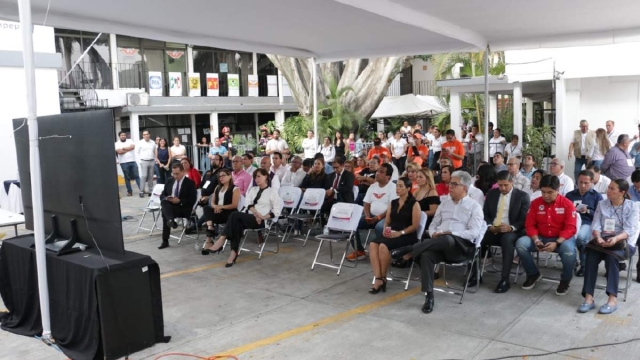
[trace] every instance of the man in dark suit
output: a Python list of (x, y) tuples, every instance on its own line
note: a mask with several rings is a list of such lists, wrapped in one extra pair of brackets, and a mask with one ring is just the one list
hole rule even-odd
[(504, 293), (508, 291), (510, 287), (509, 278), (514, 256), (514, 245), (517, 239), (523, 235), (526, 216), (530, 206), (530, 199), (527, 193), (513, 187), (513, 177), (507, 170), (498, 172), (496, 177), (498, 188), (490, 190), (487, 194), (483, 209), (485, 221), (489, 226), (482, 242), (483, 247), (496, 246), (500, 246), (502, 250), (502, 263), (501, 280), (498, 284), (495, 290), (496, 293)]
[(172, 178), (167, 181), (160, 196), (163, 221), (162, 243), (158, 249), (163, 249), (169, 246), (170, 227), (175, 229), (178, 226), (174, 219), (177, 217), (189, 217), (194, 205), (197, 200), (197, 192), (194, 181), (185, 176), (184, 169), (180, 163), (172, 164)]
[(353, 190), (355, 178), (354, 174), (348, 171), (346, 171), (344, 166), (345, 160), (343, 156), (336, 156), (332, 164), (334, 172), (326, 176), (326, 184), (325, 188), (329, 188), (326, 191), (326, 198), (323, 207), (323, 212), (329, 214), (333, 203), (340, 202), (354, 203), (354, 194)]

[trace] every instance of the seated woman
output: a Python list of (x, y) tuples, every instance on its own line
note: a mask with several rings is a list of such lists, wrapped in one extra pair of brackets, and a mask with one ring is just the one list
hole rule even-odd
[(449, 194), (449, 183), (451, 178), (451, 174), (453, 171), (453, 169), (450, 165), (446, 165), (441, 167), (440, 175), (441, 177), (441, 182), (436, 185), (436, 189), (439, 196), (444, 196)]
[(619, 261), (626, 259), (634, 253), (636, 240), (632, 236), (639, 220), (639, 214), (632, 200), (628, 200), (629, 185), (627, 180), (612, 180), (607, 191), (608, 199), (600, 201), (595, 212), (592, 224), (592, 230), (593, 240), (586, 245), (586, 255), (585, 274), (582, 294), (585, 299), (583, 304), (579, 307), (578, 312), (585, 313), (595, 308), (595, 303), (593, 298), (600, 262), (604, 260), (605, 264), (607, 281), (606, 292), (608, 296), (608, 302), (598, 309), (600, 314), (610, 314), (617, 310), (617, 300), (619, 277)]
[(411, 193), (414, 196), (419, 187), (417, 180), (417, 174), (421, 167), (414, 163), (407, 163), (406, 168), (407, 169), (404, 175), (402, 176), (406, 176), (411, 180), (412, 184)]
[(207, 226), (206, 234), (207, 238), (202, 254), (207, 256), (210, 252), (210, 249), (213, 247), (214, 225), (226, 224), (230, 215), (237, 210), (241, 195), (240, 188), (235, 186), (233, 182), (231, 170), (227, 169), (223, 169), (218, 172), (218, 178), (219, 184), (215, 189), (213, 193), (209, 198), (208, 206), (203, 206), (203, 211)]
[(532, 201), (539, 197), (541, 197), (541, 191), (539, 185), (541, 180), (544, 175), (546, 175), (546, 171), (542, 169), (539, 169), (533, 172), (530, 184), (530, 188), (526, 191), (530, 196), (530, 200)]
[(184, 168), (185, 175), (190, 179), (195, 182), (196, 189), (197, 188), (199, 188), (201, 181), (201, 176), (198, 170), (193, 167), (193, 163), (191, 161), (188, 157), (183, 157), (180, 161)]
[(375, 282), (373, 287), (368, 291), (372, 294), (376, 294), (381, 291), (386, 292), (386, 277), (391, 261), (390, 251), (394, 249), (414, 244), (417, 242), (416, 232), (418, 228), (421, 216), (420, 211), (420, 206), (413, 196), (410, 192), (411, 186), (411, 181), (406, 177), (402, 177), (398, 179), (396, 186), (396, 192), (398, 199), (393, 200), (387, 210), (385, 222), (385, 229), (381, 238), (374, 239), (370, 245), (370, 261), (375, 277)]
[(476, 179), (474, 186), (482, 191), (485, 196), (490, 190), (497, 187), (495, 178), (497, 173), (493, 165), (486, 164), (479, 167), (477, 172)]
[(277, 191), (273, 190), (269, 185), (269, 173), (260, 167), (253, 172), (253, 178), (257, 185), (250, 188), (247, 194), (245, 203), (248, 204), (243, 212), (232, 212), (228, 219), (223, 233), (209, 250), (211, 253), (220, 252), (226, 240), (229, 240), (231, 244), (231, 253), (229, 258), (225, 267), (231, 267), (236, 262), (239, 252), (239, 246), (245, 229), (257, 229), (265, 227), (265, 220), (272, 219), (280, 215), (282, 208), (281, 200)]
[(301, 190), (304, 191), (308, 188), (322, 188), (327, 190), (326, 183), (325, 163), (323, 159), (316, 159), (313, 166), (310, 171), (305, 177), (302, 182), (300, 186)]

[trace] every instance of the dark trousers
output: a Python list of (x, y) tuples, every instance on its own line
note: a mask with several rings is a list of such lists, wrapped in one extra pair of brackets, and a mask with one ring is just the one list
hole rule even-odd
[[(586, 248), (585, 274), (582, 293), (583, 297), (587, 294), (594, 295), (595, 288), (598, 275), (598, 270), (600, 262), (604, 260), (607, 277), (607, 282), (606, 291), (607, 295), (613, 295), (617, 297), (618, 291), (620, 269), (619, 268), (619, 261), (612, 255), (601, 252), (590, 248)], [(623, 255), (624, 250), (620, 250), (620, 255)]]
[(440, 151), (438, 152), (434, 152), (433, 161), (431, 168), (431, 170), (439, 170), (440, 168), (439, 164), (439, 160), (441, 152)]
[(399, 174), (397, 175), (401, 176), (405, 169), (405, 165), (407, 160), (407, 156), (406, 155), (398, 159), (394, 157), (393, 158), (392, 160), (394, 165), (398, 168)]
[(513, 232), (492, 234), (488, 229), (482, 241), (483, 248), (491, 246), (500, 246), (502, 253), (502, 269), (501, 274), (502, 280), (508, 280), (510, 275), (512, 265), (514, 257), (515, 243), (520, 236), (520, 234)]
[(163, 222), (162, 235), (162, 239), (163, 243), (168, 242), (171, 230), (167, 224), (167, 222), (176, 218), (186, 218), (190, 216), (192, 208), (181, 207), (179, 204), (174, 204), (165, 199), (161, 201), (161, 207)]
[[(444, 262), (449, 262), (453, 263), (465, 261), (468, 257), (468, 254), (472, 249), (474, 245), (470, 241), (451, 235), (444, 235), (418, 243), (413, 246), (413, 251), (414, 259), (419, 265), (421, 270), (422, 292), (433, 292), (434, 282), (434, 277), (435, 265)], [(463, 249), (464, 243), (468, 243), (468, 249)]]
[(231, 249), (237, 253), (239, 252), (239, 245), (245, 229), (256, 229), (264, 227), (264, 220), (259, 224), (257, 223), (254, 215), (235, 211), (231, 214), (228, 219), (223, 233), (230, 242), (231, 244)]
[(203, 206), (203, 214), (205, 221), (212, 221), (213, 224), (226, 224), (230, 215), (237, 210), (223, 210), (219, 213), (214, 212), (212, 208), (208, 206)]

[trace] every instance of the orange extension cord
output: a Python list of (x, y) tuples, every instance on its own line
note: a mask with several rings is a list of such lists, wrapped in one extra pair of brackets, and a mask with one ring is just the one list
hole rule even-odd
[(232, 359), (239, 360), (236, 356), (232, 355), (216, 355), (208, 357), (203, 357), (191, 354), (183, 353), (169, 353), (158, 356), (154, 360), (162, 359), (160, 358), (171, 356), (182, 356), (195, 358), (203, 360), (208, 360), (227, 359)]

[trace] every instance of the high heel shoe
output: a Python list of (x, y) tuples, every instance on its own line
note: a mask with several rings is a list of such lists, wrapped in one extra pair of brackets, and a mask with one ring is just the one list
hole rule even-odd
[(382, 283), (378, 288), (372, 287), (371, 288), (369, 291), (370, 294), (376, 294), (380, 292), (380, 291), (385, 292), (386, 292), (386, 285), (387, 281), (386, 278), (374, 278), (377, 280), (381, 280), (382, 282)]
[(223, 247), (221, 246), (220, 248), (215, 250), (211, 249), (202, 249), (201, 252), (202, 255), (217, 254), (215, 253), (219, 254), (222, 251)]
[(235, 264), (239, 254), (237, 252), (232, 262), (230, 263), (226, 263), (225, 266), (227, 268), (231, 267)]

